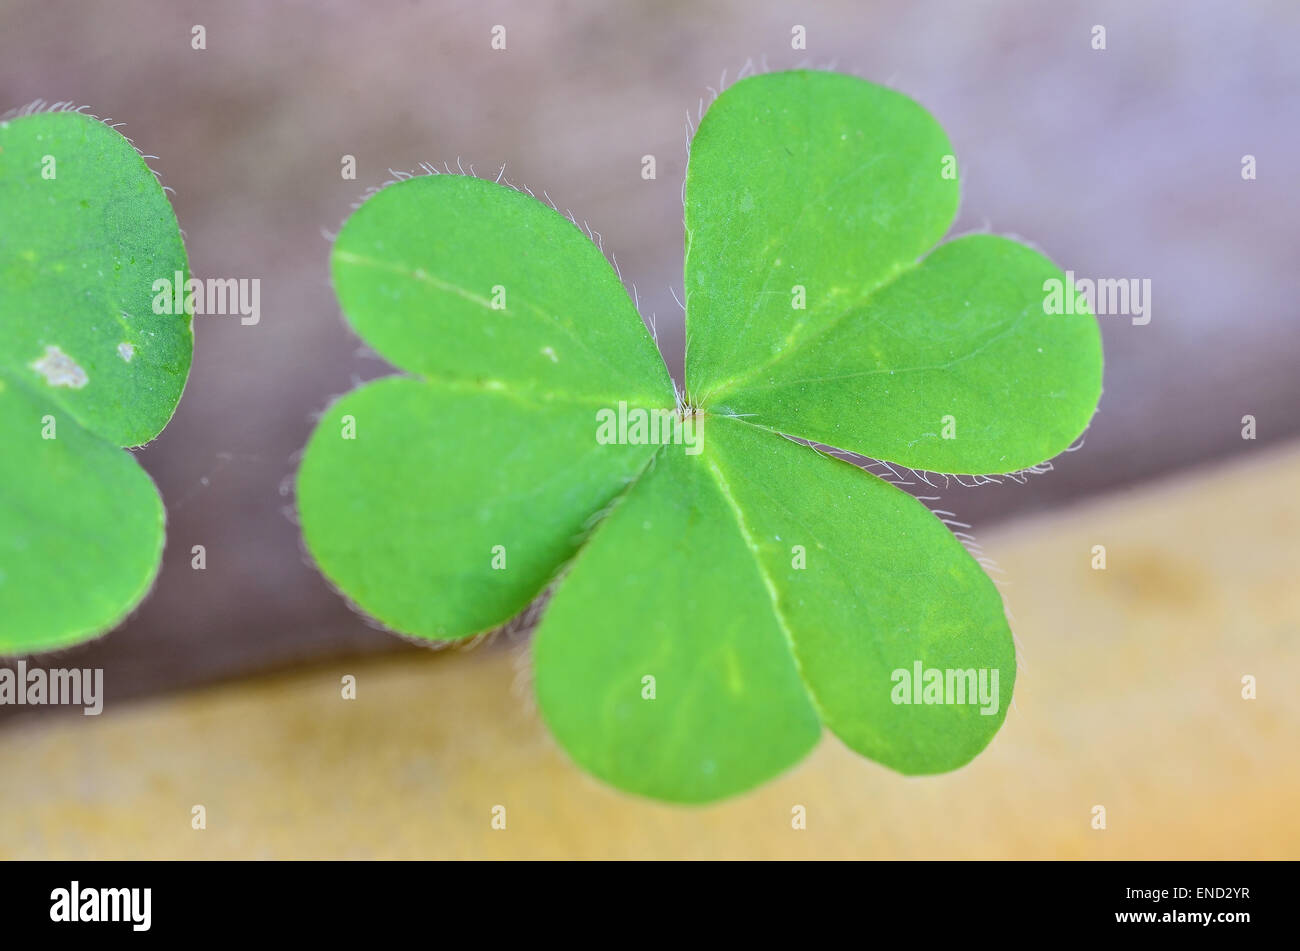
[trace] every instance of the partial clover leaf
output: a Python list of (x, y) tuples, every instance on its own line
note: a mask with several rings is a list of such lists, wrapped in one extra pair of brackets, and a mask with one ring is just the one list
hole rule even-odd
[(961, 544), (921, 502), (865, 471), (807, 445), (809, 441), (934, 471), (998, 474), (1037, 464), (1067, 447), (1087, 425), (1100, 394), (1101, 354), (1097, 323), (1089, 313), (1045, 314), (1045, 283), (1065, 276), (1036, 250), (986, 234), (939, 244), (957, 209), (956, 163), (943, 130), (914, 102), (892, 91), (836, 74), (800, 71), (747, 78), (719, 96), (693, 140), (686, 187), (687, 391), (679, 402), (637, 313), (604, 258), (566, 218), (509, 188), (454, 175), (410, 179), (379, 192), (348, 220), (333, 251), (334, 278), (343, 309), (357, 332), (411, 376), (376, 381), (336, 402), (312, 436), (298, 480), (304, 539), (326, 575), (363, 609), (399, 632), (436, 639), (460, 639), (504, 623), (556, 581), (533, 645), (538, 706), (556, 738), (583, 768), (619, 788), (671, 802), (709, 802), (752, 787), (790, 767), (815, 745), (824, 726), (855, 751), (907, 775), (947, 771), (965, 764), (986, 746), (1005, 718), (1017, 673), (1013, 644), (997, 590)]
[(172, 416), (186, 381), (192, 355), (190, 316), (154, 313), (154, 281), (185, 282), (188, 263), (174, 213), (157, 179), (137, 150), (116, 130), (79, 112), (50, 112), (0, 121), (0, 441), (6, 449), (0, 457), (0, 654), (27, 653), (76, 644), (115, 626), (147, 594), (159, 567), (164, 539), (164, 508), (152, 480), (125, 449), (154, 439)]

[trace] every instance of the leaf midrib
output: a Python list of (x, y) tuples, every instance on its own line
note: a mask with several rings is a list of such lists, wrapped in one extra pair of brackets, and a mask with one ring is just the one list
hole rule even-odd
[[(873, 155), (828, 185), (815, 199), (804, 202), (796, 219), (786, 232), (781, 243), (781, 248), (787, 248), (802, 227), (810, 208), (819, 207), (833, 194), (881, 160), (881, 155)], [(776, 268), (770, 267), (745, 319), (745, 326), (733, 339), (728, 363), (738, 347), (737, 341), (747, 334), (762, 306), (776, 272)], [(726, 393), (726, 387), (736, 382), (734, 378), (712, 386), (701, 400), (705, 404), (720, 391)], [(882, 282), (867, 292), (860, 304), (865, 304), (881, 286), (892, 282), (897, 273), (886, 276)], [(776, 359), (746, 374), (745, 380), (762, 371)], [(832, 323), (839, 323), (846, 311), (832, 318)], [(815, 332), (810, 339), (815, 339), (821, 332)], [(780, 352), (784, 353), (792, 347), (788, 346)], [(802, 349), (802, 343), (793, 349)], [(782, 250), (782, 256), (788, 252)], [(689, 314), (689, 297), (687, 304)], [(687, 259), (689, 260), (689, 245)]]
[(896, 265), (895, 270), (867, 292), (863, 297), (834, 316), (818, 330), (804, 336), (800, 342), (786, 346), (768, 361), (738, 376), (734, 376), (709, 388), (707, 402), (712, 403), (729, 394), (733, 394), (756, 377), (795, 354), (803, 351), (838, 327), (845, 319), (869, 307), (881, 292), (894, 284), (902, 277), (918, 269), (934, 249), (930, 249), (926, 254), (910, 263)]
[(662, 405), (664, 401), (651, 399), (639, 400), (626, 396), (604, 397), (574, 395), (557, 390), (517, 389), (508, 386), (502, 380), (465, 377), (460, 378), (403, 371), (376, 379), (402, 378), (437, 387), (450, 392), (500, 396), (530, 408), (543, 409), (556, 406), (566, 406), (593, 409), (616, 409), (620, 401), (626, 403), (629, 409), (675, 409), (675, 404), (670, 406)]
[(780, 381), (776, 386), (791, 386), (800, 384), (832, 382), (885, 374), (895, 375), (918, 372), (929, 372), (947, 370), (978, 355), (1019, 328), (1024, 319), (1024, 311), (1000, 331), (994, 334), (968, 351), (943, 363), (897, 368), (878, 368), (822, 377), (800, 378)]
[[(483, 309), (493, 310), (491, 302), (467, 288), (436, 276), (426, 269), (402, 264), (396, 264), (348, 251), (335, 248), (334, 255), (336, 260), (350, 265), (373, 268), (395, 274), (420, 284), (426, 284), (438, 290), (453, 294)], [(516, 293), (511, 293), (511, 300), (520, 302), (530, 311), (544, 322), (554, 327), (579, 349), (607, 369), (618, 379), (631, 383), (626, 367), (609, 361), (603, 353), (592, 348), (586, 337), (567, 326), (558, 318), (529, 299)], [(509, 314), (508, 308), (496, 312)], [(662, 356), (656, 349), (662, 365)], [(641, 322), (639, 312), (636, 319)]]
[(792, 632), (780, 605), (780, 596), (773, 579), (762, 562), (759, 546), (746, 520), (743, 509), (732, 493), (728, 482), (715, 457), (707, 460), (707, 468), (722, 498), (733, 515), (741, 538), (752, 557), (756, 571), (768, 595), (773, 615), (785, 641), (792, 662), (810, 703), (822, 724), (826, 723), (827, 719), (807, 681), (796, 649)]

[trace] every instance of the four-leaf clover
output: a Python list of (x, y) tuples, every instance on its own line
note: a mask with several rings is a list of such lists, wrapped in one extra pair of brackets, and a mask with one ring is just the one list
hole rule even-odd
[(116, 625), (146, 595), (158, 571), (164, 540), (165, 509), (153, 481), (125, 449), (154, 439), (172, 416), (186, 381), (193, 353), (190, 316), (154, 313), (154, 281), (186, 281), (187, 259), (175, 215), (159, 183), (141, 155), (120, 133), (89, 115), (63, 110), (0, 121), (0, 446), (0, 654), (27, 653), (76, 644)]
[[(1011, 697), (1017, 662), (998, 591), (953, 535), (921, 502), (875, 476), (790, 437), (934, 472), (989, 474), (1019, 470), (1062, 452), (1087, 425), (1100, 395), (1101, 349), (1094, 317), (1044, 313), (1044, 282), (1064, 277), (1042, 254), (1002, 237), (974, 234), (939, 245), (959, 202), (952, 149), (941, 127), (910, 98), (848, 76), (799, 70), (744, 79), (720, 95), (692, 141), (685, 193), (686, 389), (680, 400), (635, 308), (603, 256), (571, 222), (526, 194), (469, 176), (411, 178), (375, 194), (346, 222), (333, 251), (333, 277), (343, 312), (362, 338), (408, 374), (372, 382), (336, 401), (313, 432), (297, 481), (303, 535), (322, 572), (361, 608), (394, 630), (432, 639), (461, 639), (504, 623), (558, 580), (533, 642), (537, 699), (546, 724), (574, 760), (610, 785), (663, 800), (704, 803), (754, 786), (798, 762), (828, 728), (854, 751), (908, 775), (952, 770), (973, 758), (999, 729)], [(620, 426), (618, 441), (597, 439), (597, 422), (616, 409), (621, 419), (667, 411), (697, 430), (703, 448), (634, 438), (635, 427)]]

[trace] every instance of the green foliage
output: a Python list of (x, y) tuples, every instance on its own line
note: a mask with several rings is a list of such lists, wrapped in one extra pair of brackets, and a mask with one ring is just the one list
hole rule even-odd
[[(1044, 282), (1064, 275), (1038, 252), (1003, 238), (970, 235), (932, 249), (950, 225), (959, 198), (950, 146), (940, 126), (905, 96), (842, 75), (797, 71), (737, 82), (710, 107), (693, 142), (686, 187), (687, 394), (681, 402), (612, 269), (569, 220), (513, 190), (464, 176), (417, 177), (381, 191), (348, 220), (334, 248), (334, 278), (344, 312), (360, 335), (413, 377), (372, 382), (333, 405), (311, 438), (297, 483), (304, 538), (324, 573), (363, 609), (399, 632), (436, 639), (461, 639), (504, 623), (558, 578), (533, 644), (539, 709), (559, 742), (582, 767), (617, 787), (671, 802), (708, 802), (752, 787), (794, 764), (815, 744), (824, 725), (860, 754), (907, 774), (949, 771), (973, 759), (1001, 726), (1015, 684), (1015, 654), (997, 590), (957, 540), (920, 502), (871, 474), (781, 434), (935, 471), (996, 474), (1038, 463), (1067, 447), (1088, 423), (1100, 393), (1101, 349), (1095, 318), (1044, 314)], [(612, 441), (598, 434), (613, 411), (626, 422), (642, 411), (668, 411), (676, 439), (648, 438), (629, 421)]]
[(135, 148), (111, 127), (77, 112), (32, 114), (0, 123), (0, 439), (5, 447), (0, 462), (0, 653), (27, 653), (85, 641), (120, 622), (149, 589), (159, 566), (164, 537), (164, 511), (153, 482), (124, 448), (149, 442), (165, 427), (179, 400), (191, 365), (192, 337), (189, 317), (153, 313), (153, 281), (187, 275), (186, 255), (173, 211), (155, 177)]

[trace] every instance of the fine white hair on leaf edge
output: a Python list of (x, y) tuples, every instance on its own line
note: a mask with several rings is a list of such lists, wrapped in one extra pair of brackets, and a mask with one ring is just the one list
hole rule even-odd
[[(649, 323), (641, 312), (632, 287), (622, 273), (614, 251), (604, 249), (602, 232), (591, 227), (585, 219), (579, 219), (569, 208), (561, 209), (546, 189), (541, 189), (541, 197), (527, 184), (512, 182), (506, 175), (507, 163), (501, 163), (495, 176), (479, 176), (472, 163), (466, 163), (457, 155), (455, 171), (447, 160), (440, 169), (430, 162), (419, 162), (417, 168), (411, 170), (387, 169), (391, 177), (376, 185), (367, 186), (349, 206), (349, 213), (355, 212), (382, 190), (417, 176), (460, 175), (504, 186), (544, 203), (567, 220), (594, 245), (610, 265), (635, 307), (644, 324), (650, 329)], [(321, 234), (330, 244), (336, 240), (346, 222), (346, 218), (332, 231), (322, 226)]]
[(163, 191), (174, 196), (175, 190), (163, 182), (161, 173), (150, 164), (150, 160), (160, 160), (158, 156), (144, 153), (135, 143), (133, 139), (120, 130), (126, 123), (122, 121), (115, 122), (111, 117), (103, 117), (89, 111), (89, 105), (76, 105), (73, 100), (63, 100), (50, 103), (41, 97), (20, 107), (16, 107), (0, 113), (0, 125), (15, 119), (36, 115), (58, 113), (74, 113), (95, 120), (117, 132), (137, 153), (158, 182)]

